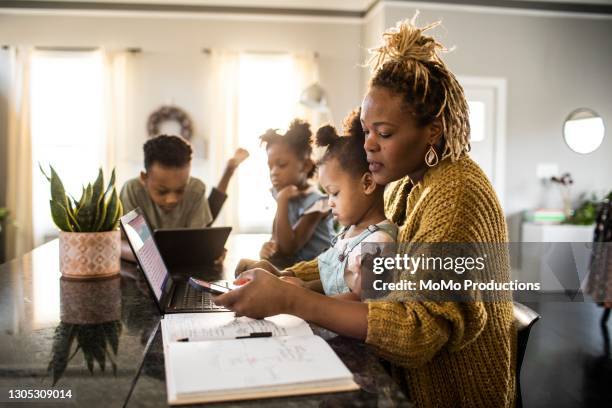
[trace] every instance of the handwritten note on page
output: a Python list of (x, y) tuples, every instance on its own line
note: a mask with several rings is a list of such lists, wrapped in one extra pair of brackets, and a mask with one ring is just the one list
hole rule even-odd
[(166, 315), (162, 322), (162, 329), (166, 341), (171, 342), (187, 338), (191, 341), (234, 339), (241, 336), (247, 336), (252, 333), (263, 332), (271, 332), (273, 336), (295, 336), (312, 335), (313, 333), (308, 324), (303, 320), (297, 317), (289, 315), (278, 315), (259, 320), (245, 317), (236, 318), (232, 313), (221, 312), (217, 313), (202, 313)]

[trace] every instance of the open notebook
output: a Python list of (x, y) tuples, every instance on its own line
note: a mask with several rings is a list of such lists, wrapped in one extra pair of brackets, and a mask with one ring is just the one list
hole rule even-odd
[[(256, 320), (243, 317), (237, 319), (230, 313), (219, 313), (166, 315), (161, 323), (164, 348), (168, 404), (181, 404), (263, 398), (355, 390), (359, 388), (350, 372), (326, 342), (314, 334), (304, 320), (291, 315), (279, 315), (261, 320)], [(271, 337), (237, 338), (252, 335), (252, 333), (271, 333)]]

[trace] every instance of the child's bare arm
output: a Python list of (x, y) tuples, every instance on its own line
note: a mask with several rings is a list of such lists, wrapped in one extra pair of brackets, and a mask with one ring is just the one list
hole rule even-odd
[(342, 300), (353, 301), (361, 301), (360, 296), (353, 292), (346, 292), (348, 293), (344, 293), (332, 296), (333, 298)]
[(288, 283), (290, 283), (296, 286), (302, 287), (316, 292), (324, 294), (322, 285), (321, 280), (305, 281), (295, 277), (287, 276), (281, 276), (280, 279)]
[(276, 233), (278, 250), (281, 254), (290, 256), (294, 254), (305, 245), (307, 241), (311, 238), (318, 224), (327, 214), (318, 212), (303, 215), (294, 226), (290, 225), (288, 214), (288, 209), (279, 205), (279, 208), (276, 219)]
[(293, 256), (310, 239), (320, 221), (327, 216), (327, 212), (314, 212), (306, 214), (299, 218), (295, 225), (291, 225), (289, 218), (289, 200), (302, 194), (296, 186), (292, 185), (284, 188), (280, 191), (277, 197), (277, 208), (273, 228), (273, 236), (278, 245), (278, 252), (287, 256)]

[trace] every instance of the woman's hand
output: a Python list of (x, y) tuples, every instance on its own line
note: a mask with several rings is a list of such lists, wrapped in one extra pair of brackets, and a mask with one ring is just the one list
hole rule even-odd
[(260, 251), (260, 258), (265, 259), (271, 258), (278, 250), (278, 246), (276, 242), (272, 240), (271, 240), (264, 243)]
[(252, 269), (241, 274), (235, 282), (237, 284), (241, 286), (225, 294), (214, 297), (215, 304), (225, 307), (240, 315), (255, 318), (262, 318), (283, 313), (290, 313), (291, 304), (295, 291), (302, 290), (291, 284), (284, 282), (265, 270), (261, 269)]
[(272, 264), (266, 260), (261, 260), (241, 259), (238, 264), (235, 271), (235, 276), (238, 277), (242, 273), (248, 270), (257, 268), (262, 269), (266, 271), (271, 273), (276, 276), (280, 276), (283, 274)]

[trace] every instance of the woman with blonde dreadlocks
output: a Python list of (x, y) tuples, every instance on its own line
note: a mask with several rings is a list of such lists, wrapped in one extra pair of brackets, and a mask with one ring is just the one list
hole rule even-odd
[[(443, 46), (424, 32), (439, 24), (416, 28), (413, 18), (384, 33), (385, 44), (374, 51), (373, 72), (368, 92), (362, 103), (361, 121), (366, 135), (364, 146), (374, 180), (380, 184), (389, 184), (385, 193), (386, 216), (399, 226), (398, 241), (408, 243), (503, 243), (507, 241), (507, 232), (503, 214), (494, 190), (481, 169), (469, 157), (469, 133), (468, 110), (463, 89), (438, 55)], [(387, 298), (361, 303), (327, 297), (289, 284), (261, 268), (242, 272), (236, 283), (244, 283), (240, 288), (216, 298), (216, 302), (244, 315), (262, 317), (282, 313), (290, 313), (340, 334), (364, 340), (392, 365), (393, 376), (408, 389), (410, 398), (420, 407), (513, 407), (515, 390), (513, 355), (516, 341), (511, 302), (402, 300)], [(318, 279), (317, 262), (300, 262), (285, 271), (303, 280)], [(498, 279), (509, 281), (509, 265), (506, 257), (497, 257)]]

